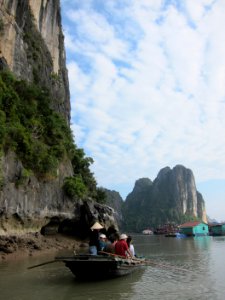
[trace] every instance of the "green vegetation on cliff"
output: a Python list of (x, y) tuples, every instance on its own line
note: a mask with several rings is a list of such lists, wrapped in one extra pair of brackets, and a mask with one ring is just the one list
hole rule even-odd
[[(74, 172), (74, 176), (65, 179), (64, 188), (65, 193), (71, 197), (78, 197), (89, 196), (98, 201), (98, 192), (95, 179), (89, 167), (93, 161), (90, 157), (85, 157), (85, 153), (74, 144), (72, 133), (64, 118), (58, 113), (54, 111), (51, 107), (52, 100), (47, 89), (41, 88), (34, 84), (30, 84), (23, 80), (18, 80), (9, 71), (0, 71), (0, 153), (5, 153), (10, 150), (14, 152), (21, 161), (25, 169), (22, 177), (27, 176), (32, 173), (41, 180), (53, 180), (57, 175), (57, 169), (60, 162), (67, 158), (71, 160)], [(23, 178), (20, 178), (17, 183), (18, 185), (23, 183)]]

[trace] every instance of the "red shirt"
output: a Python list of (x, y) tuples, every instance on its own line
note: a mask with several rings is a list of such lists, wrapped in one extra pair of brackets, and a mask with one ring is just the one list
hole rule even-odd
[(127, 256), (126, 254), (127, 249), (128, 251), (128, 246), (125, 240), (119, 240), (115, 245), (115, 254), (126, 257)]

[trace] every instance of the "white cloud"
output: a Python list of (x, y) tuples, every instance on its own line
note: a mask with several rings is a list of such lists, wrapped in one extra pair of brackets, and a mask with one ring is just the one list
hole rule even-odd
[(124, 1), (123, 5), (117, 1), (99, 1), (99, 7), (95, 5), (95, 1), (76, 2), (76, 9), (68, 2), (62, 2), (70, 8), (64, 17), (65, 27), (65, 39), (67, 51), (71, 96), (73, 125), (76, 140), (95, 161), (93, 169), (99, 184), (108, 187), (132, 185), (136, 179), (146, 176), (154, 179), (160, 169), (168, 165), (172, 167), (177, 164), (182, 164), (193, 170), (197, 182), (213, 179), (225, 179), (225, 160), (224, 156), (225, 140), (224, 130), (225, 126), (225, 45), (223, 29), (225, 25), (225, 1), (194, 0), (184, 1), (182, 7), (172, 5), (163, 6), (161, 1)]

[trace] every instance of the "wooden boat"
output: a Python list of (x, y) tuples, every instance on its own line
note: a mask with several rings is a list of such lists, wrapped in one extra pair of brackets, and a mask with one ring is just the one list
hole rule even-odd
[(163, 225), (158, 227), (154, 230), (154, 234), (157, 235), (165, 235), (170, 237), (171, 235), (171, 233), (175, 233), (179, 231), (179, 230), (178, 226), (173, 223), (167, 223)]
[(177, 237), (177, 233), (175, 232), (170, 232), (166, 234), (165, 233), (165, 237)]
[(188, 237), (186, 235), (178, 232), (171, 232), (173, 233), (169, 233), (164, 236), (166, 237), (170, 237), (183, 238)]
[(127, 259), (115, 256), (97, 255), (79, 254), (81, 255), (77, 255), (69, 257), (56, 257), (55, 259), (58, 261), (63, 261), (65, 264), (71, 271), (77, 279), (86, 280), (95, 280), (113, 278), (122, 276), (127, 275), (139, 269), (145, 265), (144, 260), (140, 259)]

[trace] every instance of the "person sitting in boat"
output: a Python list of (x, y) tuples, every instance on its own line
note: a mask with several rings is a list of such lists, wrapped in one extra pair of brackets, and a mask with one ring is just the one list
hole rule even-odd
[(127, 243), (130, 251), (133, 257), (135, 256), (135, 252), (134, 247), (132, 243), (132, 237), (129, 235), (127, 239)]
[(113, 233), (115, 234), (111, 234), (109, 237), (109, 241), (106, 244), (105, 248), (104, 249), (105, 252), (112, 253), (114, 254), (115, 252), (115, 245), (119, 239), (119, 235), (117, 233)]
[(128, 257), (132, 257), (132, 255), (126, 241), (128, 237), (126, 234), (121, 234), (119, 240), (115, 245), (115, 254), (120, 255), (118, 256)]
[(99, 247), (98, 251), (103, 251), (106, 245), (106, 238), (107, 238), (105, 234), (100, 234), (99, 237)]
[(103, 230), (103, 226), (97, 222), (95, 222), (93, 226), (91, 228), (89, 244), (89, 253), (92, 255), (97, 255), (97, 253), (100, 249), (99, 238), (99, 232), (102, 228)]

